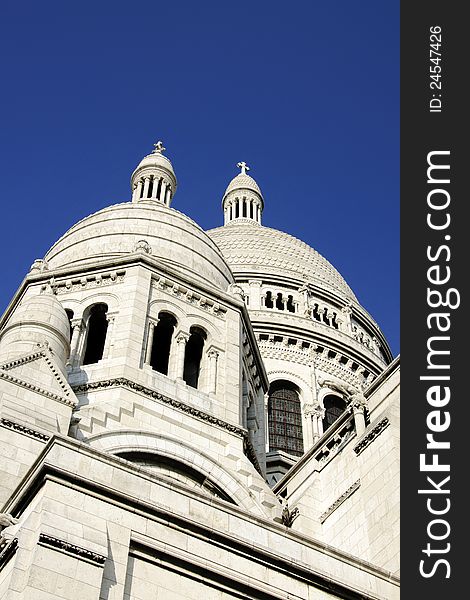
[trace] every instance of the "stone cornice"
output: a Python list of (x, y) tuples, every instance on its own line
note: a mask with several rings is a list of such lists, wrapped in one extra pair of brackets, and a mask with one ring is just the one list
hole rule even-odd
[(5, 418), (0, 418), (0, 426), (17, 432), (27, 436), (38, 440), (43, 442), (47, 442), (51, 436), (43, 433), (19, 423)]
[(42, 533), (41, 533), (38, 541), (38, 545), (46, 547), (63, 553), (100, 567), (103, 567), (106, 560), (106, 557), (100, 554), (70, 543), (64, 540)]
[(89, 275), (78, 278), (71, 278), (58, 280), (57, 282), (53, 276), (48, 282), (51, 286), (55, 294), (61, 294), (73, 291), (77, 291), (90, 288), (105, 287), (114, 284), (120, 283), (124, 281), (125, 274), (125, 270), (119, 270)]
[(189, 304), (195, 304), (200, 308), (210, 313), (219, 318), (224, 319), (227, 311), (225, 307), (214, 301), (206, 296), (176, 282), (166, 277), (155, 275), (152, 278), (152, 285), (156, 287), (157, 289), (165, 292), (172, 296), (179, 298)]
[(361, 454), (363, 450), (377, 438), (390, 424), (389, 417), (384, 417), (368, 432), (364, 435), (354, 447), (354, 451), (357, 455)]
[(355, 482), (319, 517), (320, 523), (322, 523), (343, 503), (347, 499), (359, 488), (361, 483), (359, 479)]
[(32, 384), (16, 377), (14, 377), (1, 370), (0, 371), (0, 379), (3, 379), (11, 383), (25, 388), (44, 396), (61, 403), (66, 405), (70, 407), (74, 407), (76, 405), (76, 401), (60, 396), (57, 394), (48, 391), (34, 384)]

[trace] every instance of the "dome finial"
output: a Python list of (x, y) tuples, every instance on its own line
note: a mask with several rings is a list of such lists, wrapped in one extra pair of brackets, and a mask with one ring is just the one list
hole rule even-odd
[(158, 143), (153, 144), (154, 147), (153, 154), (161, 154), (167, 149), (163, 146), (163, 142), (160, 140), (156, 142)]
[(246, 163), (247, 162), (238, 162), (237, 165), (241, 170), (241, 174), (245, 175), (247, 171), (251, 170), (250, 169)]

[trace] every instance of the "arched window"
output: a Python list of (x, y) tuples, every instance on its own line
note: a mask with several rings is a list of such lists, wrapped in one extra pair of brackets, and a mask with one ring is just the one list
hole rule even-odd
[(168, 370), (170, 353), (172, 338), (177, 321), (174, 316), (166, 312), (160, 312), (158, 316), (159, 320), (154, 330), (153, 341), (150, 362), (151, 367), (155, 370), (165, 375), (168, 375)]
[(344, 412), (346, 408), (346, 402), (341, 398), (335, 395), (329, 394), (323, 399), (323, 403), (325, 411), (325, 415), (323, 419), (323, 431), (325, 432)]
[(92, 364), (97, 362), (102, 359), (105, 343), (108, 324), (106, 316), (109, 307), (105, 304), (100, 303), (91, 307), (87, 327), (86, 347), (84, 352), (83, 365)]
[(265, 307), (268, 308), (273, 308), (274, 304), (273, 305), (272, 293), (271, 291), (267, 291), (266, 293), (265, 300)]
[(298, 388), (293, 383), (283, 380), (272, 382), (269, 390), (268, 409), (269, 433), (269, 450), (280, 450), (295, 456), (301, 456), (303, 452), (302, 420), (301, 407)]
[(295, 306), (293, 302), (293, 297), (292, 295), (288, 295), (288, 299), (287, 302), (286, 307), (288, 311), (294, 313), (295, 311)]
[(71, 341), (73, 330), (71, 321), (72, 321), (74, 314), (73, 310), (69, 309), (65, 309), (69, 322), (69, 341)]
[(198, 387), (199, 376), (200, 372), (202, 353), (206, 336), (205, 332), (200, 328), (196, 326), (190, 327), (190, 336), (186, 345), (183, 376), (184, 381), (190, 386), (196, 388)]
[(279, 310), (284, 310), (284, 302), (283, 298), (282, 293), (278, 293), (276, 299), (276, 308)]

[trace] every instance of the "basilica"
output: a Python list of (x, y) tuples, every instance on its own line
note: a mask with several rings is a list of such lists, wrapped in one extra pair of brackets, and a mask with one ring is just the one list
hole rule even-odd
[(0, 321), (0, 600), (217, 600), (237, 598), (262, 600), (395, 599), (399, 598), (399, 359), (393, 358), (383, 333), (338, 271), (313, 248), (290, 234), (261, 225), (266, 200), (244, 161), (222, 195), (223, 226), (207, 231), (173, 207), (178, 179), (161, 141), (132, 172), (130, 200), (103, 208), (73, 225), (41, 259), (35, 260)]

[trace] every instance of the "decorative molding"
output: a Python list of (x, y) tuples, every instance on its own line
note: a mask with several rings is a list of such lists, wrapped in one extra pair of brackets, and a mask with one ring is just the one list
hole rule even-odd
[(385, 417), (379, 421), (359, 442), (354, 448), (354, 452), (358, 455), (370, 444), (390, 425), (390, 421), (388, 417)]
[[(320, 355), (315, 358), (315, 364), (316, 368), (336, 377), (344, 381), (357, 388), (361, 388), (361, 382), (358, 376), (354, 373), (334, 360), (330, 360)], [(362, 385), (366, 385), (364, 381)]]
[(0, 370), (0, 379), (4, 379), (9, 382), (20, 386), (52, 399), (66, 405), (70, 407), (74, 407), (76, 405), (76, 401), (58, 395), (54, 393), (48, 391), (40, 387), (12, 376)]
[(325, 441), (314, 455), (319, 464), (323, 465), (336, 455), (355, 434), (354, 417), (349, 411), (345, 411), (329, 429), (325, 433), (326, 438)]
[(13, 538), (10, 542), (7, 541), (0, 545), (0, 572), (8, 561), (13, 557), (16, 552), (18, 548), (18, 538)]
[(106, 560), (106, 557), (98, 553), (94, 552), (60, 539), (41, 533), (38, 541), (38, 545), (46, 547), (63, 553), (77, 558), (86, 562), (88, 562), (100, 567), (103, 567)]
[(139, 392), (152, 399), (157, 400), (169, 405), (178, 410), (226, 430), (241, 437), (246, 437), (247, 433), (245, 429), (222, 420), (201, 410), (177, 400), (167, 397), (156, 391), (143, 385), (130, 380), (126, 378), (115, 378), (113, 379), (103, 380), (79, 385), (71, 387), (76, 394), (83, 394), (95, 390), (112, 387), (124, 387)]
[(219, 318), (224, 319), (227, 312), (225, 308), (221, 306), (216, 302), (198, 293), (163, 276), (154, 276), (152, 279), (152, 285), (159, 291), (163, 291), (182, 300), (186, 303), (195, 305), (207, 312)]
[(125, 270), (120, 271), (114, 271), (85, 276), (80, 278), (64, 279), (58, 281), (53, 278), (50, 279), (49, 283), (53, 290), (54, 294), (62, 294), (75, 291), (80, 291), (86, 289), (101, 287), (123, 282), (125, 275)]
[[(76, 406), (76, 399), (70, 398), (69, 386), (62, 374), (56, 367), (50, 357), (50, 351), (47, 343), (43, 344), (38, 344), (40, 350), (22, 357), (0, 365), (0, 379), (4, 379), (9, 382), (18, 385), (49, 398), (71, 407)], [(33, 362), (41, 358), (44, 358), (45, 362), (51, 370), (56, 380), (64, 393), (64, 396), (51, 392), (39, 386), (9, 374), (6, 372), (28, 363)]]
[(361, 484), (360, 479), (358, 479), (323, 513), (320, 516), (320, 523), (322, 523), (343, 503), (347, 499), (359, 488)]
[(37, 439), (43, 442), (47, 442), (51, 436), (40, 432), (36, 430), (5, 418), (0, 418), (0, 426), (17, 432), (25, 435), (29, 437)]

